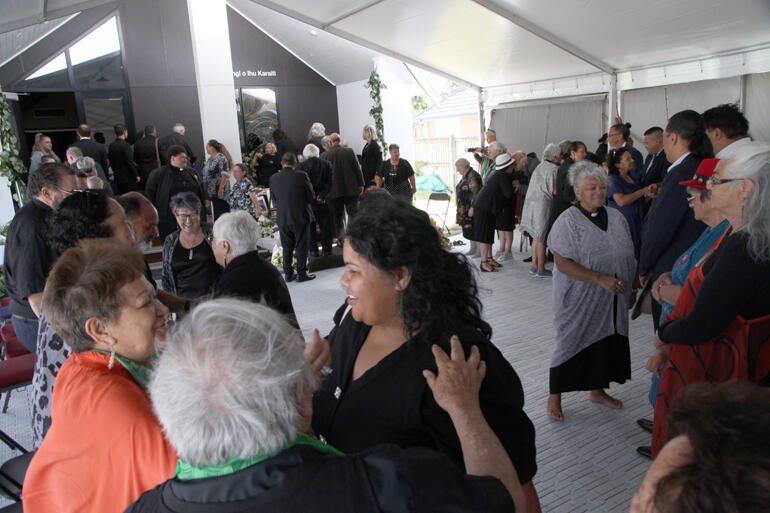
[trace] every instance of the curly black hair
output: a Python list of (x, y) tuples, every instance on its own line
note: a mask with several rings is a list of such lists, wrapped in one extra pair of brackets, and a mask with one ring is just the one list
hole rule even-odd
[(402, 266), (410, 270), (412, 279), (403, 294), (402, 315), (412, 337), (418, 330), (430, 340), (437, 340), (448, 331), (462, 327), (475, 329), (488, 339), (492, 336), (491, 326), (481, 318), (482, 305), (478, 297), (478, 287), (470, 265), (464, 256), (446, 251), (442, 246), (438, 232), (431, 224), (428, 214), (411, 205), (386, 198), (372, 198), (361, 206), (349, 225), (345, 236), (353, 249), (381, 271), (390, 272)]
[(770, 390), (747, 382), (738, 382), (719, 385), (700, 383), (690, 385), (681, 391), (672, 407), (668, 422), (670, 439), (682, 435), (686, 436), (692, 448), (693, 460), (673, 470), (657, 483), (654, 501), (657, 510), (663, 513), (699, 512), (704, 513), (730, 512), (755, 513), (767, 511), (770, 497)]
[(110, 216), (109, 207), (109, 199), (104, 190), (85, 190), (74, 192), (64, 199), (49, 219), (48, 233), (50, 242), (56, 254), (60, 255), (69, 248), (76, 246), (81, 239), (111, 237), (111, 229), (101, 224)]

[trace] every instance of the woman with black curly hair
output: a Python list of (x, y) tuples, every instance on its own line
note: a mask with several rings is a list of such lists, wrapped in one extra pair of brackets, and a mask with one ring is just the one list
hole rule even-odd
[[(111, 238), (118, 244), (131, 247), (135, 244), (123, 209), (115, 199), (111, 198), (102, 190), (86, 190), (74, 192), (63, 200), (49, 220), (48, 238), (57, 258), (68, 249), (77, 245), (80, 240), (96, 238)], [(51, 400), (54, 382), (60, 368), (70, 354), (70, 350), (49, 324), (44, 315), (40, 315), (39, 322), (36, 355), (32, 386), (33, 406), (32, 417), (33, 439), (34, 447), (39, 447), (51, 423)]]
[(523, 410), (524, 397), (521, 383), (515, 371), (491, 341), (492, 329), (482, 318), (475, 279), (466, 257), (445, 251), (426, 213), (410, 205), (390, 200), (373, 199), (363, 204), (348, 226), (343, 252), (346, 269), (340, 281), (347, 293), (347, 302), (336, 312), (334, 328), (327, 338), (331, 347), (333, 369), (314, 396), (313, 427), (318, 437), (345, 452), (356, 452), (379, 443), (394, 443), (402, 447), (421, 446), (432, 448), (448, 455), (462, 468), (463, 460), (459, 439), (448, 415), (438, 405), (426, 382), (423, 370), (437, 371), (431, 347), (435, 344), (448, 352), (452, 335), (459, 338), (467, 355), (475, 345), (488, 369), (480, 391), (480, 402), (483, 415), (506, 449), (524, 486), (529, 511), (539, 511), (537, 495), (531, 481), (536, 471), (534, 426)]

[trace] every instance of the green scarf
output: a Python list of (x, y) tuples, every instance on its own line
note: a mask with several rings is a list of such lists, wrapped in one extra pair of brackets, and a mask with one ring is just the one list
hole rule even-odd
[[(134, 380), (142, 389), (146, 391), (149, 380), (149, 375), (150, 371), (148, 367), (123, 357), (115, 353), (114, 357), (131, 375)], [(112, 354), (102, 350), (94, 349), (92, 351), (108, 356)]]
[(324, 454), (345, 455), (333, 447), (307, 435), (299, 433), (294, 441), (290, 443), (273, 453), (261, 453), (251, 459), (244, 459), (234, 458), (220, 465), (215, 465), (200, 467), (196, 467), (181, 460), (178, 461), (174, 477), (183, 481), (228, 475), (234, 473), (271, 458), (284, 451), (294, 446), (301, 445), (307, 445)]
[(491, 172), (495, 170), (495, 161), (487, 157), (484, 162), (482, 172), (482, 179), (486, 179), (491, 173)]

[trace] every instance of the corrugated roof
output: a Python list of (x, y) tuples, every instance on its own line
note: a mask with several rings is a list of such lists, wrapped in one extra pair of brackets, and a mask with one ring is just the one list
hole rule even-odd
[(478, 115), (479, 111), (479, 99), (477, 91), (467, 88), (463, 88), (454, 92), (439, 102), (439, 105), (434, 105), (424, 110), (413, 117), (413, 121), (422, 121), (432, 119), (452, 117), (460, 117)]

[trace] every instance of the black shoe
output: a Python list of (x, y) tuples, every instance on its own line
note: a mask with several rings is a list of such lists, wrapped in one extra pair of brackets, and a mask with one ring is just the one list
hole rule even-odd
[(638, 454), (646, 458), (651, 459), (652, 459), (652, 457), (651, 446), (638, 446), (636, 450)]
[(526, 258), (522, 261), (525, 262), (532, 262), (532, 258), (531, 256)]
[(291, 282), (295, 280), (296, 278), (295, 274), (291, 273), (292, 274), (285, 274), (285, 281), (287, 282)]
[(639, 426), (645, 431), (649, 433), (652, 433), (654, 424), (652, 420), (642, 418), (636, 421)]
[(312, 280), (316, 278), (316, 274), (304, 273), (299, 273), (297, 277), (297, 282), (303, 282)]

